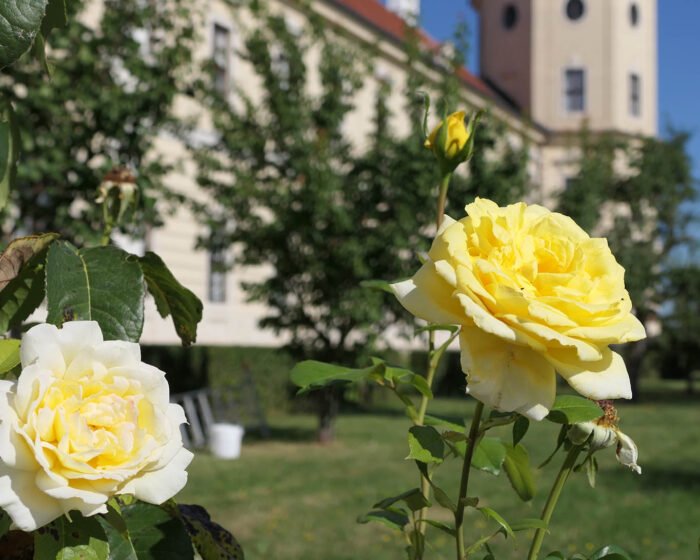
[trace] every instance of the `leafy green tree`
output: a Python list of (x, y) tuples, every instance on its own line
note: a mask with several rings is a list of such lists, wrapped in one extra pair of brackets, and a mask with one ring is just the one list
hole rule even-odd
[[(409, 276), (416, 268), (415, 251), (427, 249), (435, 221), (438, 173), (432, 153), (423, 146), (423, 98), (416, 92), (427, 89), (415, 66), (423, 55), (410, 40), (407, 46), (408, 87), (402, 117), (410, 120), (411, 133), (399, 138), (391, 131), (392, 109), (386, 102), (391, 86), (383, 83), (375, 100), (373, 130), (361, 151), (351, 145), (347, 133), (354, 107), (353, 99), (370, 67), (372, 57), (334, 38), (311, 19), (311, 31), (298, 36), (287, 29), (284, 19), (259, 11), (259, 23), (246, 39), (244, 53), (263, 86), (262, 94), (255, 101), (239, 91), (243, 111), (213, 93), (209, 83), (202, 84), (202, 102), (211, 107), (220, 139), (215, 145), (195, 153), (200, 166), (200, 182), (215, 203), (198, 208), (212, 234), (204, 243), (216, 247), (238, 244), (237, 265), (272, 265), (268, 278), (244, 286), (250, 300), (266, 303), (268, 311), (260, 326), (289, 336), (289, 348), (296, 359), (310, 358), (344, 364), (366, 360), (376, 338), (389, 326), (408, 320), (405, 313), (384, 293), (363, 288), (361, 282), (377, 278), (388, 280)], [(458, 216), (484, 185), (462, 177), (454, 179), (450, 200), (459, 202), (446, 210)], [(337, 403), (331, 391), (324, 393), (321, 409), (321, 437), (328, 437)], [(318, 70), (320, 89), (316, 95), (309, 92), (306, 56), (312, 48), (321, 52)], [(521, 174), (523, 170), (510, 161), (507, 168), (488, 167), (488, 173)], [(505, 177), (492, 189), (513, 188)], [(443, 89), (445, 99), (452, 78), (449, 69)]]
[(686, 379), (689, 394), (693, 392), (693, 374), (700, 369), (700, 268), (692, 266), (676, 266), (669, 269), (664, 282), (664, 292), (667, 298), (666, 304), (669, 309), (664, 315), (663, 328), (656, 349), (660, 356), (661, 375), (665, 378)]
[(16, 209), (11, 215), (17, 215), (13, 229), (20, 231), (54, 231), (78, 242), (95, 239), (101, 211), (94, 202), (99, 184), (107, 171), (116, 166), (127, 166), (137, 171), (142, 203), (132, 230), (140, 234), (144, 225), (160, 223), (154, 199), (174, 195), (166, 189), (162, 179), (169, 169), (160, 158), (149, 158), (156, 136), (172, 122), (172, 103), (175, 95), (183, 90), (184, 71), (190, 63), (195, 38), (192, 9), (188, 1), (146, 2), (135, 0), (105, 0), (100, 21), (95, 28), (87, 26), (78, 16), (89, 3), (82, 1), (69, 2), (68, 26), (51, 32), (49, 56), (50, 78), (41, 68), (41, 60), (31, 53), (3, 72), (0, 95), (13, 102), (21, 140), (21, 154), (12, 201)]

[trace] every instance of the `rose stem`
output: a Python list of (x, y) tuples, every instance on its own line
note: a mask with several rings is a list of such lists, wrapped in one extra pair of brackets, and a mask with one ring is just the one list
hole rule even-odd
[(464, 499), (467, 495), (468, 486), (472, 460), (479, 434), (479, 428), (484, 406), (482, 402), (477, 401), (468, 436), (468, 443), (464, 459), (458, 499), (456, 506), (455, 516), (455, 524), (457, 551), (457, 560), (463, 560), (465, 555), (464, 534), (463, 530), (465, 506)]
[[(443, 221), (447, 194), (452, 174), (448, 173), (442, 176), (440, 184), (436, 221), (436, 227), (438, 231)], [(433, 359), (433, 355), (435, 348), (435, 336), (434, 331), (429, 331), (429, 354), (430, 358), (429, 365), (426, 375), (427, 386), (431, 388), (434, 377), (442, 355), (438, 356), (437, 360)], [(416, 425), (423, 425), (429, 398), (423, 394), (419, 407)], [(427, 508), (422, 508), (418, 513), (418, 517), (417, 530), (424, 535), (426, 527), (423, 523)], [(430, 485), (428, 480), (421, 475), (421, 492), (427, 498), (429, 498), (430, 490)]]
[(532, 542), (527, 560), (536, 560), (542, 544), (553, 513), (562, 490), (575, 465), (577, 458), (581, 451), (582, 446), (573, 446), (566, 457), (551, 489), (543, 510), (541, 516), (541, 520), (545, 522), (546, 526), (537, 529)]

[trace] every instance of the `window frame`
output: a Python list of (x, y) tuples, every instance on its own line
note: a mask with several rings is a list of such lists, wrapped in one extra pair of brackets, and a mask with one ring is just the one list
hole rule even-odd
[[(586, 112), (586, 69), (581, 66), (571, 66), (565, 68), (563, 74), (564, 107), (567, 114), (580, 114)], [(577, 87), (571, 84), (574, 74), (580, 75), (580, 85)], [(576, 99), (580, 99), (580, 103), (574, 103)]]
[[(228, 95), (231, 86), (232, 64), (231, 56), (233, 45), (233, 32), (231, 27), (223, 22), (218, 20), (211, 21), (211, 58), (214, 68), (214, 76), (212, 85), (216, 91), (223, 95)], [(219, 30), (225, 33), (226, 39), (226, 43), (223, 48), (223, 53), (220, 49), (217, 40)], [(223, 82), (220, 86), (219, 76), (223, 75)]]
[(642, 102), (641, 79), (641, 75), (637, 72), (630, 72), (628, 76), (629, 100), (629, 112), (632, 117), (640, 117), (642, 112)]
[(227, 284), (228, 280), (227, 275), (228, 267), (226, 251), (222, 248), (211, 248), (208, 253), (207, 301), (211, 303), (227, 303)]

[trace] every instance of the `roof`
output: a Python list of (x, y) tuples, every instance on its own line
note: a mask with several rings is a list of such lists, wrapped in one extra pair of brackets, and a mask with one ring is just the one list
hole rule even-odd
[[(377, 0), (330, 0), (335, 4), (385, 35), (400, 43), (406, 39), (409, 27), (401, 17), (389, 10)], [(460, 68), (457, 75), (463, 83), (483, 96), (500, 101), (500, 96), (488, 84), (465, 68)], [(428, 35), (423, 29), (418, 29), (418, 35), (422, 43), (431, 51), (439, 51), (441, 43)]]

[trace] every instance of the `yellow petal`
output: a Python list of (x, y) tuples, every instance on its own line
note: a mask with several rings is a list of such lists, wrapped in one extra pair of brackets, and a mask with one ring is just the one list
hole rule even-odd
[(461, 364), (468, 378), (468, 392), (483, 403), (502, 411), (516, 411), (534, 420), (540, 420), (546, 416), (554, 401), (556, 388), (554, 368), (538, 353), (526, 347), (512, 344), (504, 344), (503, 340), (474, 327), (463, 327), (460, 334)]
[(630, 399), (632, 395), (629, 377), (623, 359), (616, 353), (605, 347), (602, 351), (603, 358), (597, 362), (585, 362), (578, 359), (575, 349), (552, 349), (546, 353), (546, 358), (577, 392), (584, 396), (594, 400), (599, 400), (623, 398)]
[(391, 285), (392, 290), (403, 307), (417, 317), (433, 323), (444, 324), (462, 324), (466, 319), (457, 301), (451, 295), (454, 289), (441, 277), (436, 273), (434, 263), (430, 262), (425, 263), (412, 279), (396, 283)]
[(646, 337), (645, 329), (641, 322), (633, 315), (628, 315), (619, 322), (613, 324), (597, 326), (578, 327), (565, 331), (568, 335), (590, 340), (602, 344), (616, 344), (641, 340)]

